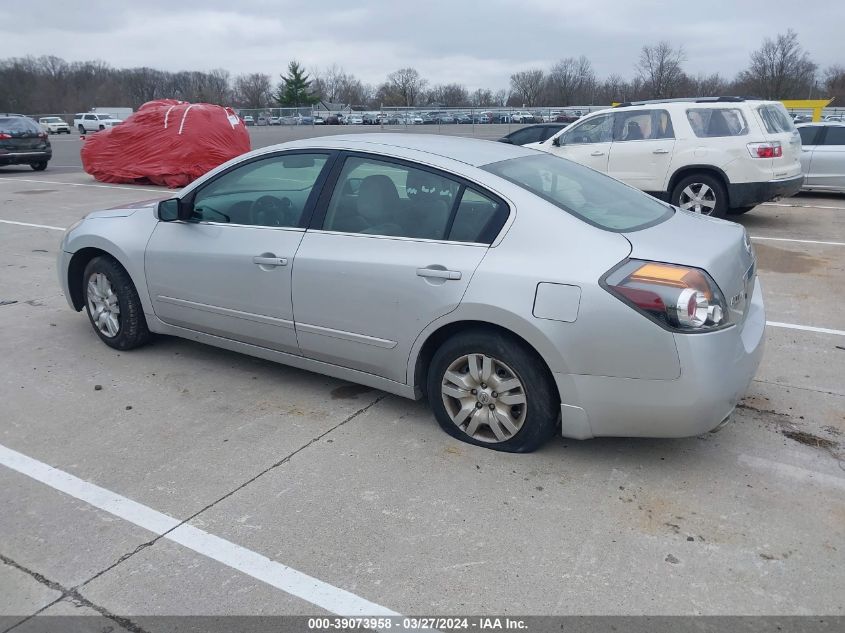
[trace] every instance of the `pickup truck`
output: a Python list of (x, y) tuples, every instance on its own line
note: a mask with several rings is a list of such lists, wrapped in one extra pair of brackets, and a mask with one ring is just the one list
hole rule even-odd
[(109, 114), (101, 113), (89, 113), (77, 113), (72, 124), (83, 134), (90, 131), (98, 131), (113, 127), (122, 123), (122, 121), (113, 117)]
[(38, 123), (50, 134), (71, 133), (70, 127), (65, 120), (57, 116), (51, 116), (49, 117), (42, 117), (38, 119)]

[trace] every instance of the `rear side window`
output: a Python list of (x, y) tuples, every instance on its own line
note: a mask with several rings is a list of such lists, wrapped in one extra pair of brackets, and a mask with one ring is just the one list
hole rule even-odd
[(668, 138), (675, 138), (669, 113), (665, 110), (633, 110), (626, 112), (620, 112), (616, 114), (613, 137), (614, 141), (648, 140)]
[(687, 110), (687, 118), (693, 131), (697, 137), (705, 138), (739, 136), (747, 134), (748, 130), (747, 123), (740, 109), (729, 108), (694, 108)]
[(790, 132), (794, 130), (794, 125), (784, 106), (780, 104), (767, 104), (759, 107), (758, 111), (763, 121), (766, 130), (770, 133), (777, 133)]
[(671, 207), (646, 194), (605, 175), (571, 161), (545, 153), (539, 153), (535, 156), (527, 156), (488, 164), (482, 168), (519, 186), (594, 226), (614, 232), (627, 232), (646, 228), (662, 222), (674, 214)]
[(828, 126), (823, 145), (845, 145), (845, 127), (833, 126)]
[(822, 128), (818, 127), (800, 127), (798, 130), (803, 145), (816, 145), (820, 133)]
[(16, 135), (30, 133), (40, 133), (42, 130), (34, 121), (25, 117), (0, 117), (0, 131), (12, 135)]
[(503, 226), (508, 216), (508, 210), (507, 206), (472, 188), (465, 188), (447, 239), (453, 241), (480, 243), (491, 243)]

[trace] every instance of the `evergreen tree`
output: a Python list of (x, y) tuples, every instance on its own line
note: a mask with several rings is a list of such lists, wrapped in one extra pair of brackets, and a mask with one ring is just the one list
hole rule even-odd
[(274, 96), (276, 100), (281, 106), (296, 107), (309, 106), (319, 101), (319, 97), (315, 95), (311, 92), (311, 80), (303, 67), (295, 59), (289, 63), (287, 75), (281, 75), (281, 81)]

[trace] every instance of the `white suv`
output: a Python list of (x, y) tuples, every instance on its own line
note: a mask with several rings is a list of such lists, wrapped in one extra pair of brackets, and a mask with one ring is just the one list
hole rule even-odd
[(73, 125), (78, 129), (80, 133), (84, 134), (89, 131), (98, 131), (113, 127), (122, 123), (124, 121), (114, 118), (110, 114), (100, 113), (77, 113), (74, 118)]
[(567, 158), (607, 174), (679, 207), (719, 217), (743, 213), (763, 202), (797, 193), (802, 186), (803, 176), (800, 162), (801, 140), (784, 106), (780, 102), (748, 100), (736, 97), (719, 97), (629, 103), (589, 114), (544, 142), (528, 146)]

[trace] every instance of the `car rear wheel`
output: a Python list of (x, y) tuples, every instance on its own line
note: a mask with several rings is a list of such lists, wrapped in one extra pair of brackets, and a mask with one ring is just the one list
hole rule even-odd
[(32, 163), (30, 164), (31, 168), (36, 171), (43, 171), (47, 168), (48, 162), (46, 161), (38, 161), (40, 162)]
[(110, 257), (102, 256), (93, 258), (87, 265), (83, 274), (83, 289), (85, 293), (85, 307), (90, 321), (96, 333), (103, 342), (114, 349), (129, 350), (145, 344), (151, 336), (147, 326), (139, 296), (131, 279), (126, 271), (120, 264)]
[(532, 350), (512, 337), (482, 330), (472, 330), (457, 335), (447, 340), (436, 352), (429, 367), (427, 386), (428, 399), (438, 423), (450, 435), (462, 441), (496, 450), (511, 452), (532, 452), (552, 437), (558, 427), (560, 408), (556, 391), (541, 358)]
[(79, 132), (84, 135), (86, 132), (85, 128), (81, 123), (78, 127)]
[(718, 179), (707, 174), (695, 174), (682, 178), (674, 187), (671, 198), (672, 204), (686, 210), (716, 217), (724, 217), (727, 212), (727, 195), (724, 187)]

